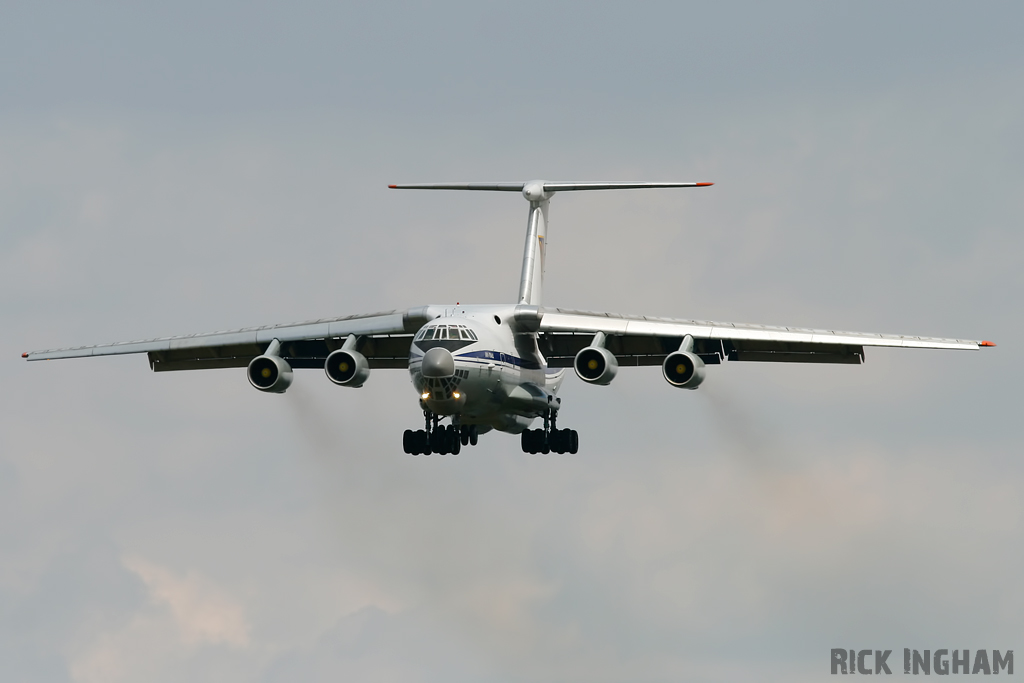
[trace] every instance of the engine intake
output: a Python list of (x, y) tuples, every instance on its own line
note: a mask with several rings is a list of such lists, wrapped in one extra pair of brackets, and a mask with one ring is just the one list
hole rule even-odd
[(608, 385), (617, 374), (618, 366), (617, 360), (613, 354), (604, 347), (591, 346), (585, 348), (578, 352), (574, 360), (574, 368), (578, 376), (583, 380), (589, 383), (601, 385)]
[(325, 371), (329, 379), (337, 385), (357, 388), (362, 386), (368, 378), (370, 373), (370, 368), (367, 360), (363, 354), (353, 350), (340, 349), (333, 352), (327, 357), (325, 364)]
[(253, 359), (247, 367), (247, 377), (252, 386), (261, 391), (273, 393), (284, 393), (293, 381), (293, 372), (291, 366), (280, 357), (273, 355), (262, 355)]
[(690, 389), (696, 389), (703, 382), (705, 374), (705, 366), (703, 361), (697, 356), (687, 351), (677, 351), (668, 355), (663, 364), (663, 375), (670, 384), (676, 387)]

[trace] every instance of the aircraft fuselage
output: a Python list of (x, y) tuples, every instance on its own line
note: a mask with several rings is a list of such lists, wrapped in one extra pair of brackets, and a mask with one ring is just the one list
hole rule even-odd
[[(564, 369), (549, 369), (537, 346), (537, 333), (516, 331), (511, 324), (515, 306), (477, 305), (444, 308), (444, 313), (419, 329), (410, 347), (409, 371), (423, 408), (437, 415), (456, 416), (461, 425), (478, 425), (483, 432), (490, 428), (509, 433), (520, 433), (547, 410), (558, 410), (557, 392), (564, 377)], [(442, 358), (441, 365), (424, 368), (424, 356)]]

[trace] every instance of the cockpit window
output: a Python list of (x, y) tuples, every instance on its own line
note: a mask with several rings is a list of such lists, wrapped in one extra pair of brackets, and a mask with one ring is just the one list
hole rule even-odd
[(430, 327), (426, 327), (419, 330), (415, 337), (415, 341), (442, 340), (459, 340), (478, 341), (478, 338), (474, 331), (462, 325), (435, 325)]

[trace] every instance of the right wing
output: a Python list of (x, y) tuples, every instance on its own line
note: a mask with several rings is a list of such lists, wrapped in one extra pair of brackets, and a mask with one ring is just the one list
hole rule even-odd
[(545, 181), (540, 180), (523, 182), (469, 183), (438, 183), (392, 184), (387, 187), (391, 189), (459, 190), (496, 191), (517, 192), (524, 191), (529, 184), (541, 186), (543, 192), (551, 193), (565, 191), (631, 189), (682, 188), (691, 187), (706, 187), (714, 184), (709, 182), (625, 182), (619, 181), (601, 182)]
[(667, 355), (677, 350), (682, 339), (688, 334), (694, 338), (694, 351), (706, 364), (717, 364), (723, 360), (742, 361), (862, 364), (865, 346), (974, 350), (986, 346), (994, 346), (993, 342), (823, 330), (660, 318), (577, 311), (543, 307), (539, 312), (540, 349), (551, 367), (571, 367), (576, 353), (590, 344), (597, 331), (607, 334), (606, 346), (616, 357), (621, 365), (660, 365)]
[(431, 307), (323, 319), (291, 324), (247, 328), (236, 330), (34, 352), (23, 354), (27, 360), (44, 360), (126, 354), (147, 353), (152, 370), (159, 371), (245, 367), (254, 358), (264, 353), (275, 338), (281, 342), (280, 356), (295, 368), (322, 367), (328, 354), (341, 346), (347, 336), (355, 334), (365, 338), (359, 350), (368, 359), (371, 368), (401, 368), (407, 366), (412, 334), (434, 316)]

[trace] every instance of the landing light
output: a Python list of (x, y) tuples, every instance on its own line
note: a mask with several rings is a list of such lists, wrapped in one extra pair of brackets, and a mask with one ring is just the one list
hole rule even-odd
[(429, 399), (430, 396), (429, 392), (423, 392), (421, 396), (422, 399), (425, 400)]
[(456, 399), (457, 399), (461, 398), (461, 394), (457, 391), (453, 393), (453, 397)]

